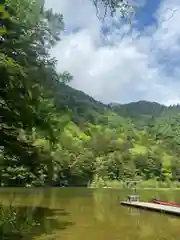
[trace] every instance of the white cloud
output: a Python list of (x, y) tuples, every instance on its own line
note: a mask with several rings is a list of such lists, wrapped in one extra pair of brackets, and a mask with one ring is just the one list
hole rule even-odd
[[(173, 14), (170, 9), (177, 9), (180, 5), (179, 0), (164, 0), (156, 14), (157, 24), (156, 28), (148, 28), (145, 33), (140, 32), (127, 26), (121, 26), (119, 29), (111, 28), (108, 36), (108, 41), (114, 45), (102, 45), (100, 30), (101, 26), (99, 20), (97, 19), (95, 9), (89, 0), (47, 0), (47, 6), (52, 7), (57, 11), (63, 13), (65, 22), (67, 29), (76, 31), (64, 36), (62, 40), (53, 51), (53, 55), (58, 59), (58, 71), (68, 70), (73, 74), (74, 78), (71, 85), (76, 88), (84, 91), (97, 99), (106, 103), (111, 102), (123, 102), (136, 101), (142, 99), (153, 101), (158, 101), (165, 104), (170, 104), (180, 102), (180, 74), (177, 55), (178, 57), (180, 53), (180, 30), (179, 26), (180, 19), (180, 15), (178, 11)], [(167, 69), (171, 70), (170, 74)]]

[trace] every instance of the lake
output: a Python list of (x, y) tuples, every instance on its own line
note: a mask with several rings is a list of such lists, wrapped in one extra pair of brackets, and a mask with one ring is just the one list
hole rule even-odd
[[(180, 232), (180, 218), (158, 213), (133, 209), (126, 207), (120, 206), (120, 201), (124, 199), (131, 192), (118, 189), (98, 189), (76, 188), (37, 188), (33, 189), (15, 188), (2, 189), (0, 191), (1, 210), (0, 213), (0, 239), (10, 239), (17, 240), (21, 239), (52, 240), (60, 239), (65, 240), (77, 240), (81, 239), (86, 240), (179, 240)], [(180, 203), (180, 190), (164, 190), (160, 191), (156, 190), (142, 190), (138, 192), (143, 200), (148, 200), (155, 197)]]

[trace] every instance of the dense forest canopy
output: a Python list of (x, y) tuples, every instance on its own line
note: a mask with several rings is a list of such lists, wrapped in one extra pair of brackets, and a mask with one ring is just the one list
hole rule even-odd
[[(0, 72), (1, 78), (0, 89), (0, 186), (35, 186), (54, 185), (58, 186), (67, 185), (87, 185), (91, 183), (102, 182), (115, 180), (122, 181), (129, 179), (153, 180), (165, 183), (180, 180), (180, 161), (179, 157), (180, 131), (180, 105), (168, 107), (159, 104), (143, 101), (126, 104), (113, 104), (105, 105), (82, 92), (69, 87), (66, 83), (73, 79), (69, 72), (58, 73), (56, 69), (56, 60), (51, 57), (50, 50), (60, 39), (60, 34), (64, 27), (62, 14), (54, 14), (52, 10), (45, 9), (42, 1), (18, 0), (8, 0), (3, 2), (0, 7), (1, 19), (0, 44)], [(117, 8), (116, 1), (105, 1), (99, 1), (104, 3), (113, 12)], [(97, 8), (96, 1), (92, 1)]]

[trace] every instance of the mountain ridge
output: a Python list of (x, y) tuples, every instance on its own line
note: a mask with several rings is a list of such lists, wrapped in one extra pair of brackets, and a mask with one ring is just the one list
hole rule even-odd
[(178, 104), (170, 106), (167, 106), (163, 104), (159, 103), (155, 101), (140, 100), (138, 101), (126, 103), (111, 103), (105, 104), (95, 99), (89, 95), (83, 92), (63, 83), (61, 83), (59, 89), (61, 93), (59, 97), (64, 99), (64, 104), (71, 108), (71, 105), (73, 101), (78, 107), (79, 110), (82, 114), (82, 110), (86, 104), (86, 108), (92, 109), (92, 110), (100, 112), (101, 112), (103, 115), (104, 111), (109, 110), (114, 112), (122, 117), (133, 119), (133, 120), (142, 117), (159, 117), (169, 110), (178, 109), (180, 110), (180, 106)]

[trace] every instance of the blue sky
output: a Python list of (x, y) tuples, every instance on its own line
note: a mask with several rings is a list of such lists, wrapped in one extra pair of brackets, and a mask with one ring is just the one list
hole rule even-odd
[(138, 30), (144, 30), (147, 26), (151, 26), (152, 25), (157, 24), (157, 20), (155, 16), (155, 13), (158, 8), (159, 8), (163, 1), (157, 0), (147, 0), (143, 6), (138, 8), (136, 12), (135, 19), (136, 19), (138, 23), (136, 27), (137, 27)]
[(114, 102), (122, 103), (126, 102), (142, 100), (157, 101), (167, 105), (180, 103), (180, 63), (179, 59), (180, 53), (180, 30), (179, 26), (180, 20), (180, 10), (174, 11), (180, 7), (180, 0), (140, 0), (136, 1), (137, 9), (131, 24), (125, 24), (120, 20), (118, 11), (114, 18), (107, 18), (103, 24), (97, 17), (95, 9), (90, 0), (46, 0), (47, 6), (64, 15), (65, 31), (62, 35), (62, 40), (52, 51), (52, 55), (56, 57), (58, 61), (57, 69), (60, 71), (68, 70), (74, 77), (70, 84), (75, 88), (79, 89), (99, 100), (105, 103)]

